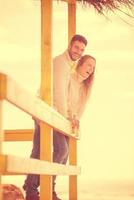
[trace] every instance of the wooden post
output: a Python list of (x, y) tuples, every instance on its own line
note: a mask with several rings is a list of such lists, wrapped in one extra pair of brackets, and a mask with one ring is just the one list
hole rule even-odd
[[(2, 116), (3, 118), (2, 113), (3, 113), (2, 110), (2, 105), (3, 101), (2, 103), (3, 100), (0, 99), (0, 154), (2, 154), (2, 148), (3, 138), (3, 134), (2, 121)], [(2, 172), (0, 172), (0, 200), (4, 199), (2, 197), (2, 186), (1, 188), (2, 180)], [(0, 82), (0, 84), (1, 84), (1, 83)]]
[[(76, 0), (68, 0), (68, 40), (69, 42), (72, 37), (76, 32)], [(77, 143), (76, 139), (72, 138), (70, 138), (69, 141), (69, 164), (72, 165), (77, 165)], [(77, 176), (70, 176), (69, 179), (69, 200), (75, 200), (73, 199), (77, 200)]]
[(76, 32), (76, 0), (68, 0), (68, 40), (69, 42), (72, 37)]
[(0, 154), (2, 154), (2, 145), (4, 138), (3, 125), (3, 107), (2, 103), (3, 105), (3, 100), (0, 99)]
[[(0, 154), (2, 154), (2, 149), (3, 151), (2, 147), (4, 138), (3, 125), (3, 104), (2, 106), (3, 102), (3, 101), (6, 96), (6, 90), (7, 92), (6, 85), (6, 75), (2, 74), (0, 74)], [(4, 199), (2, 197), (2, 186), (1, 188), (2, 180), (2, 172), (0, 172), (0, 200)]]
[[(69, 164), (72, 165), (77, 165), (77, 140), (75, 138), (71, 138), (70, 136), (69, 143)], [(75, 200), (73, 199), (77, 200), (77, 175), (72, 175), (70, 176), (69, 177), (69, 200)]]
[[(52, 52), (52, 0), (41, 0), (41, 86), (40, 91), (41, 99), (43, 100), (50, 105), (51, 105), (52, 96), (51, 85), (51, 72)], [(52, 128), (46, 124), (41, 122), (40, 145), (40, 158), (44, 160), (52, 161)], [(45, 175), (40, 177), (40, 200), (51, 200), (52, 198), (52, 180), (51, 176)]]

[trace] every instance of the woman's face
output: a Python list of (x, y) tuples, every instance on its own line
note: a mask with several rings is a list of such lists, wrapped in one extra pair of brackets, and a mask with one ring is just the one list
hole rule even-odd
[(78, 73), (85, 79), (86, 79), (93, 73), (95, 65), (95, 60), (91, 58), (87, 58), (89, 59), (86, 59), (82, 65), (78, 67)]

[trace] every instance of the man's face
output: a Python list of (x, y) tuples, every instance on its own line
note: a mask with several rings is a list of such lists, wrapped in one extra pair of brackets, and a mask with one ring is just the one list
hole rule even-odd
[(77, 40), (78, 41), (74, 41), (73, 43), (69, 45), (68, 49), (69, 55), (71, 59), (71, 60), (75, 61), (79, 59), (82, 55), (84, 51), (86, 46), (85, 45), (84, 43)]

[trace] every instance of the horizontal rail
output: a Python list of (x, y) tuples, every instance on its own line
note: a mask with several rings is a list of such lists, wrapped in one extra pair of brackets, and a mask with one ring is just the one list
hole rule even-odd
[(56, 163), (52, 163), (47, 161), (40, 160), (29, 158), (24, 158), (16, 156), (10, 155), (2, 155), (1, 153), (0, 158), (0, 172), (4, 173), (9, 172), (13, 173), (30, 174), (50, 175), (79, 175), (80, 173), (80, 167), (76, 166), (68, 165), (64, 165)]
[(21, 129), (19, 130), (4, 130), (4, 141), (9, 141), (13, 142), (18, 141), (32, 141), (33, 137), (33, 131), (35, 130), (31, 129)]
[[(77, 134), (73, 133), (70, 123), (70, 122), (54, 109), (51, 107), (46, 103), (39, 98), (35, 96), (25, 89), (23, 88), (17, 83), (8, 76), (4, 74), (0, 73), (0, 84), (3, 84), (3, 80), (5, 80), (5, 89), (4, 94), (2, 94), (2, 98), (4, 95), (4, 99), (8, 101), (19, 108), (25, 112), (38, 119), (46, 123), (55, 129), (69, 136), (70, 137), (75, 137), (73, 138), (79, 139), (78, 138)], [(4, 87), (4, 86), (2, 87), (3, 89)], [(1, 90), (0, 92), (1, 94)]]

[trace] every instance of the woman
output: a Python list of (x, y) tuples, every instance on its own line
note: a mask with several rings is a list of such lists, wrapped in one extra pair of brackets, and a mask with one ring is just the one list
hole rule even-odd
[[(73, 129), (78, 129), (79, 127), (79, 121), (81, 117), (83, 112), (84, 112), (86, 103), (90, 96), (94, 78), (94, 74), (96, 62), (95, 58), (89, 55), (85, 55), (80, 58), (80, 59), (77, 64), (75, 71), (70, 75), (70, 79), (66, 94), (67, 94), (67, 98), (66, 96), (68, 108), (67, 112), (68, 114), (67, 118), (70, 120)], [(53, 139), (53, 145), (54, 149), (53, 156), (53, 161), (57, 163), (66, 164), (68, 156), (69, 148), (68, 141), (68, 137), (54, 130)], [(53, 194), (54, 200), (60, 200), (57, 196), (55, 192), (55, 180), (56, 176), (54, 176), (53, 179)], [(57, 99), (55, 106), (58, 112), (59, 110), (60, 112), (60, 106), (61, 106), (58, 100)], [(58, 92), (58, 98), (60, 98), (60, 94)], [(56, 96), (55, 92), (54, 90), (54, 95)], [(64, 87), (64, 86), (65, 85), (61, 86)]]
[(85, 106), (88, 99), (91, 93), (92, 86), (94, 77), (94, 74), (96, 62), (95, 58), (89, 55), (83, 55), (79, 61), (78, 61), (75, 72), (71, 74), (69, 86), (68, 91), (68, 116), (72, 123), (73, 129), (75, 125), (77, 129), (78, 127), (79, 129), (79, 121), (83, 112), (84, 112)]

